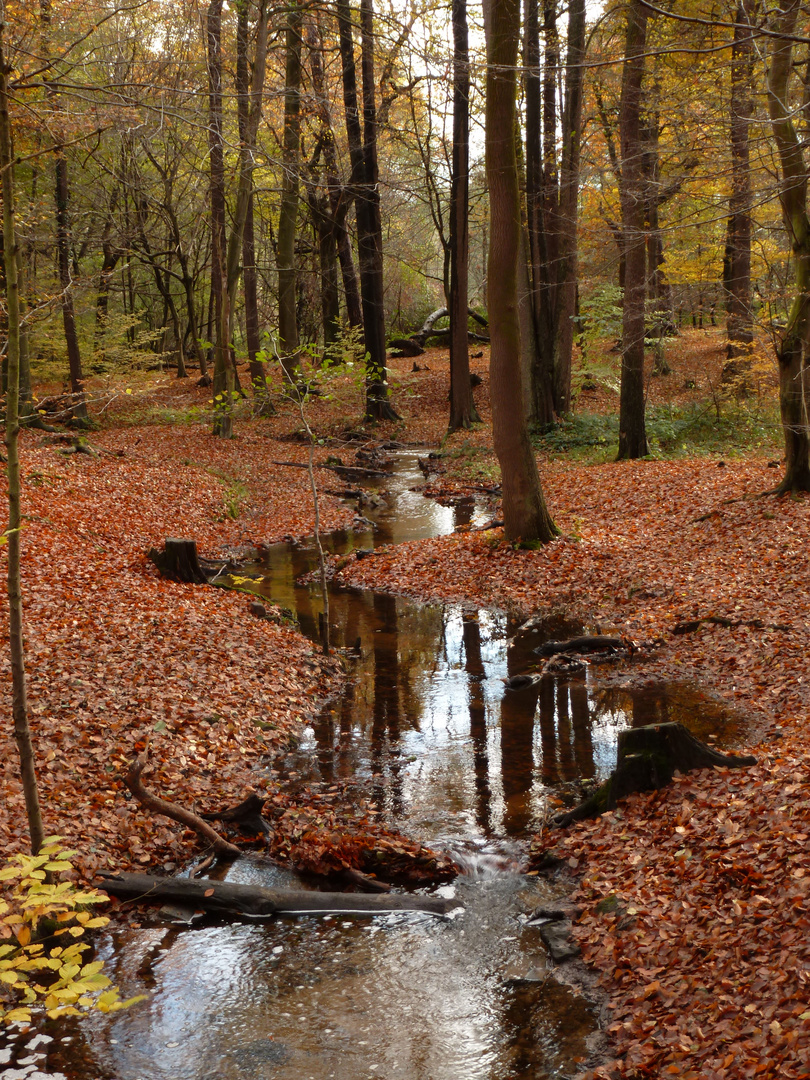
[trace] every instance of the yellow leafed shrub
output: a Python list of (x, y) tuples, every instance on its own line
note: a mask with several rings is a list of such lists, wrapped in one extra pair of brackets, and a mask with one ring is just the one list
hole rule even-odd
[(109, 919), (92, 915), (92, 905), (105, 902), (107, 898), (95, 889), (79, 887), (72, 880), (59, 880), (60, 876), (72, 869), (71, 858), (74, 853), (60, 848), (60, 837), (47, 837), (38, 855), (15, 854), (0, 871), (0, 887), (4, 887), (4, 896), (0, 898), (0, 1021), (30, 1023), (32, 1007), (42, 1005), (50, 1018), (96, 1009), (105, 1012), (121, 1009), (143, 999), (143, 995), (121, 1001), (119, 991), (102, 972), (103, 962), (82, 963), (82, 954), (91, 947), (81, 939), (87, 930), (106, 926)]

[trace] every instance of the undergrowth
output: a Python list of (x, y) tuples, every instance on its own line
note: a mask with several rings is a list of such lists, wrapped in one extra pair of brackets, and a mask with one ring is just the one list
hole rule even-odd
[[(683, 407), (664, 405), (649, 407), (646, 417), (647, 434), (652, 457), (688, 457), (719, 454), (731, 457), (753, 452), (777, 450), (781, 443), (781, 429), (776, 409), (762, 406), (747, 408), (745, 404), (726, 403), (718, 410), (713, 404), (693, 405)], [(539, 448), (554, 453), (564, 453), (579, 459), (586, 458), (608, 459), (615, 453), (619, 436), (619, 416), (588, 413), (577, 413), (566, 416), (561, 423), (537, 436), (536, 443)]]

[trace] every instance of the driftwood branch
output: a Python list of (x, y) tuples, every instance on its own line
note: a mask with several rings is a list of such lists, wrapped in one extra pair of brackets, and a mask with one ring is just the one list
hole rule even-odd
[(142, 756), (131, 764), (124, 779), (125, 784), (132, 794), (148, 811), (165, 816), (193, 830), (220, 854), (237, 857), (242, 854), (239, 848), (224, 839), (218, 832), (195, 813), (168, 801), (164, 800), (153, 794), (144, 786), (141, 776), (148, 763), (147, 759)]
[(443, 898), (406, 894), (376, 895), (263, 888), (259, 886), (209, 880), (162, 877), (143, 874), (102, 872), (99, 887), (111, 895), (144, 901), (172, 902), (221, 913), (232, 913), (256, 916), (270, 916), (275, 914), (326, 913), (332, 912), (374, 914), (396, 911), (421, 911), (441, 915), (460, 905), (458, 901)]

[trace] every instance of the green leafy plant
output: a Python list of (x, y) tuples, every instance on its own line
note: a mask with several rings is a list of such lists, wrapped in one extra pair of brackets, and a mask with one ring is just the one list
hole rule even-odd
[(29, 1023), (34, 1006), (43, 1007), (50, 1019), (95, 1010), (103, 1012), (117, 1011), (143, 999), (143, 995), (125, 1000), (120, 1000), (120, 992), (102, 972), (103, 961), (82, 962), (82, 955), (91, 945), (81, 940), (86, 931), (103, 927), (110, 921), (105, 916), (94, 916), (88, 908), (107, 901), (107, 897), (95, 889), (78, 887), (72, 880), (56, 880), (72, 870), (71, 857), (76, 853), (61, 849), (60, 837), (49, 836), (37, 855), (15, 854), (7, 865), (0, 870), (0, 882), (7, 883), (5, 898), (0, 898), (0, 1019), (7, 1023)]
[(583, 297), (580, 304), (580, 313), (576, 321), (580, 331), (577, 340), (580, 350), (580, 361), (572, 373), (572, 392), (575, 399), (584, 387), (598, 381), (615, 392), (619, 389), (618, 357), (605, 356), (605, 341), (614, 341), (622, 335), (622, 307), (623, 289), (614, 285), (604, 285), (589, 296)]

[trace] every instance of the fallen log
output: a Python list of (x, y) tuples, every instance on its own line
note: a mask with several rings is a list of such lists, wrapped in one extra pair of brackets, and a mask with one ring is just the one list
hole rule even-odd
[(581, 655), (587, 655), (601, 652), (606, 653), (614, 653), (627, 650), (632, 651), (631, 643), (625, 638), (596, 635), (586, 635), (563, 641), (553, 641), (547, 642), (535, 650), (538, 655), (548, 657), (563, 653), (573, 653)]
[(99, 875), (99, 887), (111, 895), (130, 900), (174, 903), (214, 912), (262, 917), (276, 915), (346, 913), (372, 915), (397, 911), (419, 911), (442, 916), (461, 904), (457, 901), (444, 898), (395, 893), (381, 894), (327, 892), (265, 888), (257, 885), (182, 878), (161, 877), (144, 874), (102, 871)]
[(682, 773), (702, 768), (715, 767), (738, 768), (756, 764), (755, 757), (722, 754), (697, 739), (689, 730), (679, 723), (667, 723), (623, 730), (618, 736), (617, 767), (609, 778), (594, 794), (572, 810), (555, 818), (555, 824), (563, 828), (573, 822), (600, 815), (616, 807), (619, 800), (633, 793), (658, 789), (670, 784), (676, 771)]

